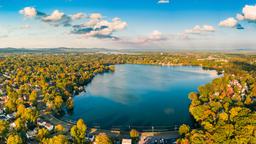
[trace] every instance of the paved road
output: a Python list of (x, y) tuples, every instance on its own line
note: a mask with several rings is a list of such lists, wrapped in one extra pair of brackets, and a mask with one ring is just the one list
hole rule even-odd
[(139, 144), (170, 144), (174, 143), (179, 136), (178, 131), (168, 131), (168, 132), (152, 133), (148, 133), (143, 135), (143, 132), (142, 134), (141, 141), (140, 139)]

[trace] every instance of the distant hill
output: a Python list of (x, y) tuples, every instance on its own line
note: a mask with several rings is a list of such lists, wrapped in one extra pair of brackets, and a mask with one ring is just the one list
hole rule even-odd
[(49, 54), (54, 53), (95, 53), (114, 54), (118, 54), (137, 53), (147, 53), (166, 52), (179, 53), (190, 52), (194, 52), (198, 53), (203, 52), (210, 52), (233, 53), (252, 54), (256, 54), (256, 50), (247, 48), (233, 49), (214, 50), (210, 50), (202, 49), (204, 50), (199, 49), (187, 50), (183, 49), (179, 50), (173, 49), (152, 49), (154, 48), (148, 49), (142, 49), (138, 48), (124, 49), (117, 50), (104, 48), (72, 48), (60, 47), (58, 48), (0, 48), (0, 54), (10, 54), (15, 53), (20, 54), (25, 53), (23, 54), (30, 53), (35, 53), (33, 54), (40, 53), (38, 54), (43, 53)]
[(30, 49), (24, 48), (0, 48), (0, 53), (75, 53), (86, 52), (90, 53), (101, 52), (113, 52), (116, 50), (112, 50), (101, 48), (33, 48), (35, 49), (31, 48)]

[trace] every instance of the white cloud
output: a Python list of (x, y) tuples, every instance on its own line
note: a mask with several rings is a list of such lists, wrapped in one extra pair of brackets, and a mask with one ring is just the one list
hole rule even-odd
[(236, 19), (232, 17), (229, 18), (220, 22), (219, 25), (220, 26), (225, 27), (229, 27), (239, 29), (244, 29), (244, 27), (238, 22), (241, 21), (256, 22), (256, 5), (245, 5), (242, 10), (242, 13), (238, 13), (236, 16)]
[(241, 21), (244, 20), (244, 16), (241, 14), (237, 14), (236, 16), (237, 20)]
[(120, 19), (121, 18), (115, 18), (111, 20), (113, 21), (109, 21), (101, 19), (91, 19), (88, 21), (80, 25), (77, 25), (72, 28), (74, 28), (72, 31), (73, 34), (81, 34), (85, 36), (85, 37), (89, 37), (106, 38), (112, 38), (116, 39), (117, 37), (112, 36), (113, 33), (117, 31), (120, 31), (126, 28), (128, 24)]
[(71, 16), (71, 19), (74, 20), (78, 20), (83, 18), (87, 16), (85, 14), (80, 12), (81, 13), (77, 13)]
[(33, 17), (37, 15), (37, 10), (33, 7), (26, 7), (18, 12), (21, 14), (22, 14), (27, 17)]
[(252, 21), (256, 21), (256, 5), (254, 6), (250, 5), (246, 5), (243, 9), (242, 11), (243, 13), (244, 19)]
[(165, 39), (163, 35), (160, 31), (156, 30), (154, 30), (149, 37), (149, 39), (154, 40), (161, 40)]
[(231, 17), (229, 18), (228, 18), (224, 20), (219, 23), (219, 26), (224, 27), (228, 27), (235, 28), (238, 24), (238, 22), (235, 18)]
[(60, 10), (54, 10), (51, 15), (44, 17), (43, 20), (48, 21), (58, 21), (62, 19), (64, 15), (64, 13), (59, 11)]
[(99, 13), (92, 13), (90, 16), (91, 19), (102, 19), (102, 15)]
[[(37, 11), (35, 8), (31, 7), (27, 7), (21, 10), (20, 9), (20, 13), (24, 15), (30, 17), (32, 17), (36, 16), (36, 19), (50, 24), (56, 27), (61, 26), (68, 27), (72, 26), (71, 33), (84, 35), (86, 37), (108, 38), (116, 39), (118, 38), (112, 35), (115, 32), (120, 31), (126, 28), (128, 24), (120, 19), (121, 18), (113, 18), (112, 21), (106, 20), (103, 18), (102, 14), (98, 13), (93, 13), (88, 16), (87, 16), (83, 13), (79, 12), (72, 15), (68, 15), (58, 10), (54, 10), (51, 14), (47, 14), (43, 12)], [(85, 17), (89, 19), (87, 22), (79, 25), (74, 25), (71, 23), (75, 20), (79, 20)]]
[(151, 33), (149, 34), (151, 35), (144, 37), (140, 37), (136, 39), (134, 43), (141, 43), (141, 44), (150, 42), (161, 41), (167, 40), (168, 38), (162, 34), (163, 33), (157, 30), (155, 30)]
[(170, 0), (159, 0), (158, 3), (161, 4), (169, 4), (170, 2)]
[(127, 27), (128, 23), (127, 25), (127, 22), (122, 21), (121, 19), (116, 17), (117, 18), (112, 19), (112, 22), (110, 26), (109, 27), (117, 31), (118, 30), (122, 30)]
[(191, 29), (189, 29), (185, 30), (185, 33), (190, 34), (201, 34), (207, 32), (215, 32), (215, 28), (214, 27), (210, 25), (206, 25), (200, 26), (201, 25), (197, 25), (195, 26)]

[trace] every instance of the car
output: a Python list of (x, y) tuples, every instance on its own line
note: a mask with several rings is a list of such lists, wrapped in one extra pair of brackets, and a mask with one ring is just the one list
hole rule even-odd
[(94, 141), (95, 137), (94, 135), (88, 134), (86, 137), (86, 139), (90, 141)]

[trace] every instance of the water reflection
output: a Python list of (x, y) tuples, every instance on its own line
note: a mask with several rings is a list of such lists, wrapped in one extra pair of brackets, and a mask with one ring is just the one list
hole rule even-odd
[(187, 97), (187, 94), (192, 91), (196, 91), (198, 86), (209, 82), (213, 79), (217, 77), (217, 73), (214, 71), (205, 71), (198, 67), (190, 67), (186, 66), (180, 67), (167, 67), (143, 65), (117, 65), (115, 73), (109, 73), (96, 76), (90, 84), (86, 88), (87, 92), (80, 94), (80, 96), (75, 97), (75, 107), (73, 115), (66, 117), (71, 119), (84, 118), (88, 125), (92, 125), (97, 124), (107, 128), (116, 125), (129, 125), (133, 124), (140, 125), (174, 125), (180, 123), (190, 123), (190, 119), (188, 109), (189, 101)]

